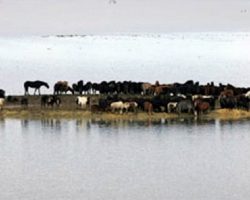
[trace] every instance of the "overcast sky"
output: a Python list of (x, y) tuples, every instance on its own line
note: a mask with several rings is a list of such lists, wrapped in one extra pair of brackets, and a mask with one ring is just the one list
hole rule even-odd
[[(90, 34), (139, 32), (154, 32), (158, 33), (162, 32), (197, 31), (250, 31), (250, 0), (0, 0), (0, 35), (36, 35), (59, 34)], [(116, 1), (116, 3), (109, 3), (112, 1)]]

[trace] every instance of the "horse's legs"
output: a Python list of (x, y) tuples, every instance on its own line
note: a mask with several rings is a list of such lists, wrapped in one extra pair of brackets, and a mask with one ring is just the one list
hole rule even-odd
[(28, 95), (28, 87), (25, 87), (25, 91), (24, 95)]

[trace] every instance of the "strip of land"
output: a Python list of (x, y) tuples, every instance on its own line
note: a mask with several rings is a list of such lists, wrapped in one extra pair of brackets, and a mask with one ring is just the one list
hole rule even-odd
[(242, 110), (234, 109), (217, 109), (206, 114), (201, 115), (197, 116), (188, 114), (183, 114), (179, 115), (174, 113), (170, 113), (160, 112), (159, 113), (155, 112), (150, 115), (144, 112), (131, 112), (120, 114), (121, 113), (103, 112), (93, 112), (83, 109), (78, 108), (72, 109), (63, 109), (59, 108), (49, 109), (42, 109), (33, 107), (35, 108), (7, 108), (1, 111), (0, 112), (0, 117), (5, 118), (12, 118), (21, 119), (23, 118), (28, 119), (51, 118), (76, 119), (92, 119), (115, 120), (135, 120), (139, 121), (152, 120), (171, 119), (184, 118), (188, 118), (188, 117), (192, 118), (197, 117), (201, 119), (214, 119), (229, 120), (250, 119), (250, 112)]
[[(87, 108), (81, 108), (76, 104), (75, 100), (76, 96), (70, 95), (63, 95), (59, 97), (62, 99), (62, 104), (58, 107), (41, 107), (41, 96), (36, 95), (27, 96), (29, 100), (29, 104), (27, 107), (20, 104), (20, 101), (23, 96), (12, 96), (17, 101), (10, 102), (6, 102), (4, 109), (0, 113), (1, 118), (31, 119), (38, 118), (52, 118), (75, 119), (89, 119), (118, 120), (133, 120), (137, 121), (156, 120), (167, 119), (190, 118), (211, 119), (231, 120), (250, 119), (250, 112), (245, 110), (237, 109), (221, 109), (217, 108), (201, 115), (197, 116), (190, 114), (183, 114), (179, 115), (175, 113), (159, 112), (154, 112), (151, 114), (142, 111), (122, 113), (116, 112), (103, 112), (99, 111), (92, 112)], [(97, 100), (97, 96), (91, 96), (92, 100), (95, 101)]]

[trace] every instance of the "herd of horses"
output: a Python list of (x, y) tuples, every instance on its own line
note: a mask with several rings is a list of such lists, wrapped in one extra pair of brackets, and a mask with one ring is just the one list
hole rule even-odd
[[(230, 84), (224, 85), (223, 84), (215, 85), (213, 82), (202, 85), (197, 82), (190, 80), (184, 83), (162, 84), (157, 81), (153, 84), (146, 82), (141, 82), (125, 81), (121, 82), (111, 81), (103, 81), (100, 83), (87, 82), (86, 84), (81, 80), (71, 85), (66, 81), (59, 81), (54, 84), (52, 95), (41, 95), (40, 89), (42, 87), (49, 89), (49, 84), (42, 81), (26, 81), (24, 84), (24, 92), (25, 96), (20, 100), (22, 105), (28, 106), (29, 87), (34, 89), (34, 96), (37, 92), (41, 97), (41, 106), (60, 106), (62, 102), (60, 95), (69, 93), (73, 95), (77, 95), (76, 99), (76, 103), (82, 107), (88, 108), (92, 111), (100, 111), (127, 112), (131, 111), (135, 112), (139, 110), (146, 111), (149, 115), (153, 112), (186, 113), (201, 114), (217, 108), (226, 108), (233, 109), (233, 108), (249, 110), (250, 108), (250, 88), (242, 87), (236, 87)], [(98, 102), (91, 103), (91, 94), (97, 96), (98, 96)], [(6, 98), (4, 90), (0, 90), (0, 99)]]

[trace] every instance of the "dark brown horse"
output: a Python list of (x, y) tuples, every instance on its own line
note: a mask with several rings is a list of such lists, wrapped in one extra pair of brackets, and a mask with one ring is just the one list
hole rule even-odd
[(43, 95), (41, 98), (41, 107), (50, 107), (48, 106), (54, 107), (55, 104), (58, 108), (61, 104), (61, 100), (58, 96), (54, 95)]
[(67, 81), (58, 81), (54, 86), (54, 95), (58, 94), (67, 93), (69, 90), (73, 95), (74, 93), (73, 87), (72, 89), (70, 86), (69, 86)]
[(27, 81), (24, 83), (25, 95), (26, 95), (30, 94), (28, 92), (29, 87), (32, 88), (36, 89), (34, 91), (34, 96), (35, 94), (38, 89), (38, 93), (40, 96), (40, 87), (45, 86), (46, 88), (50, 88), (49, 87), (48, 83), (42, 81), (36, 80), (38, 81)]
[(220, 97), (233, 97), (234, 95), (234, 91), (231, 89), (223, 89), (225, 90), (220, 93)]

